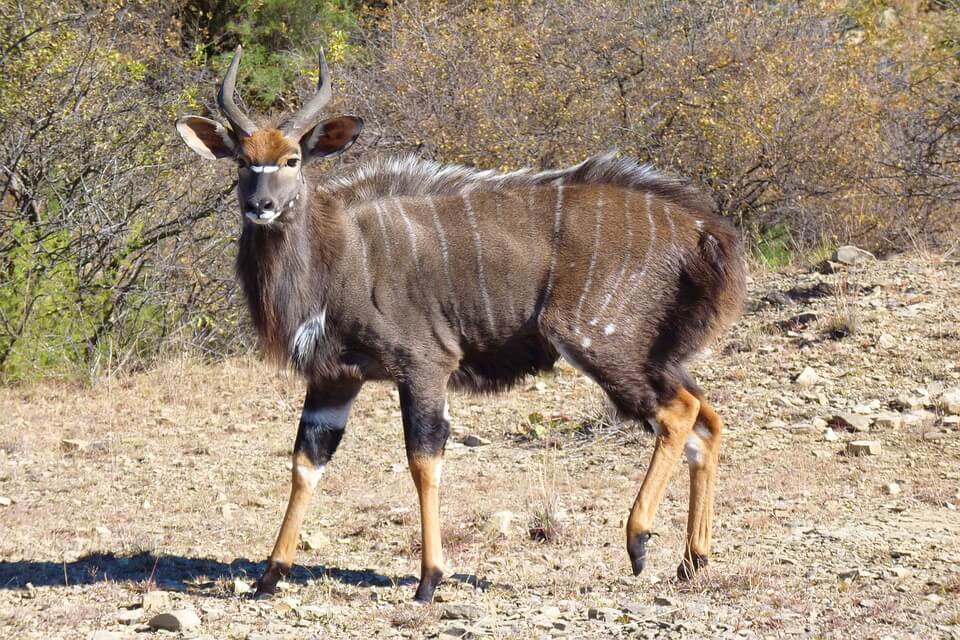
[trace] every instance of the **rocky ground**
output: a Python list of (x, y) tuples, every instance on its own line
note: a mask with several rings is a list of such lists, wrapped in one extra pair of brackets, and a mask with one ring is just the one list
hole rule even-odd
[(645, 575), (631, 577), (623, 541), (624, 520), (642, 477), (652, 444), (632, 425), (613, 425), (603, 418), (603, 399), (590, 383), (566, 367), (499, 398), (452, 397), (451, 412), (457, 428), (445, 468), (442, 513), (450, 574), (433, 606), (411, 604), (418, 564), (416, 497), (406, 469), (395, 391), (384, 385), (368, 385), (356, 404), (347, 437), (321, 484), (306, 526), (299, 567), (273, 601), (251, 601), (247, 593), (273, 541), (287, 497), (289, 459), (302, 392), (299, 381), (249, 359), (213, 364), (174, 362), (147, 374), (106, 380), (93, 389), (48, 384), (0, 390), (0, 638), (307, 638), (428, 637), (455, 638), (707, 637), (960, 638), (960, 363), (960, 265), (955, 258), (913, 254), (856, 265), (753, 273), (749, 309), (742, 322), (692, 369), (728, 423), (717, 500), (715, 553), (708, 571), (689, 584), (674, 580), (685, 522), (686, 469), (679, 469), (660, 512)]

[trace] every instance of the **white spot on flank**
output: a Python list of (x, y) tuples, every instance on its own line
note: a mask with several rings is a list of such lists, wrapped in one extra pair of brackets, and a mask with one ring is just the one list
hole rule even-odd
[(592, 343), (592, 339), (588, 337), (584, 337), (581, 342), (582, 347), (585, 348), (589, 348)]
[(291, 353), (294, 364), (304, 366), (313, 354), (325, 333), (325, 317), (326, 309), (324, 308), (320, 314), (309, 319), (298, 327), (292, 340)]
[(616, 327), (614, 323), (609, 323), (604, 327), (603, 331), (604, 335), (609, 336), (614, 334), (616, 330)]
[(696, 220), (695, 221), (695, 225), (698, 230), (702, 230), (704, 225), (703, 221), (698, 219)]
[(323, 475), (326, 467), (323, 465), (314, 468), (303, 464), (297, 464), (295, 468), (297, 474), (309, 487), (312, 491), (314, 489)]

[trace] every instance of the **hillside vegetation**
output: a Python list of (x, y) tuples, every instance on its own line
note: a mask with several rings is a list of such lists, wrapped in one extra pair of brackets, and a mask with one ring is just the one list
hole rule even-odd
[(95, 380), (105, 373), (148, 366), (161, 354), (187, 349), (214, 359), (252, 348), (230, 265), (239, 224), (228, 167), (200, 164), (183, 147), (171, 126), (178, 114), (213, 112), (214, 88), (231, 49), (241, 41), (247, 49), (239, 86), (248, 106), (270, 116), (294, 109), (316, 80), (316, 52), (323, 45), (334, 69), (335, 110), (359, 114), (368, 124), (359, 145), (337, 163), (355, 162), (383, 153), (413, 152), (444, 161), (494, 168), (555, 167), (613, 147), (693, 179), (712, 195), (720, 212), (738, 222), (759, 258), (777, 263), (847, 241), (882, 250), (953, 243), (960, 198), (960, 8), (948, 0), (773, 2), (682, 1), (667, 3), (555, 0), (462, 2), (317, 0), (81, 1), (0, 0), (0, 363), (0, 381), (13, 382), (43, 377)]

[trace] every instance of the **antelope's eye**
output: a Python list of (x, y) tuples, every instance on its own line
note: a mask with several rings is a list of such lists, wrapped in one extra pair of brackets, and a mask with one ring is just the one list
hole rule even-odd
[(248, 162), (243, 158), (239, 156), (236, 160), (239, 168), (245, 168), (248, 166)]
[(299, 164), (299, 159), (297, 158), (289, 158), (286, 163), (288, 167), (295, 167)]

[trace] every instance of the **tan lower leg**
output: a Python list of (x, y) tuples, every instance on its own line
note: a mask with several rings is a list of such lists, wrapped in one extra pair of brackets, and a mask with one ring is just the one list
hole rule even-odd
[(413, 456), (409, 460), (410, 469), (419, 497), (422, 532), (421, 585), (417, 595), (431, 596), (434, 588), (442, 575), (444, 565), (441, 538), (439, 510), (439, 487), (442, 470), (442, 456), (432, 457)]
[(660, 426), (660, 432), (657, 437), (652, 458), (645, 477), (630, 514), (627, 525), (627, 534), (628, 544), (639, 534), (651, 531), (657, 509), (664, 496), (668, 481), (678, 462), (687, 438), (693, 428), (700, 404), (697, 398), (681, 387), (674, 398), (658, 411), (656, 418)]
[(322, 467), (315, 467), (303, 454), (294, 454), (291, 492), (287, 507), (275, 545), (269, 559), (271, 566), (276, 566), (282, 571), (286, 571), (292, 565), (299, 539), (299, 533), (313, 490), (323, 471)]
[(693, 559), (696, 555), (705, 558), (709, 555), (711, 546), (715, 479), (719, 455), (722, 425), (720, 417), (706, 402), (702, 402), (700, 409), (700, 422), (706, 429), (708, 433), (701, 433), (702, 451), (699, 459), (690, 464), (690, 498), (687, 527), (686, 558)]

